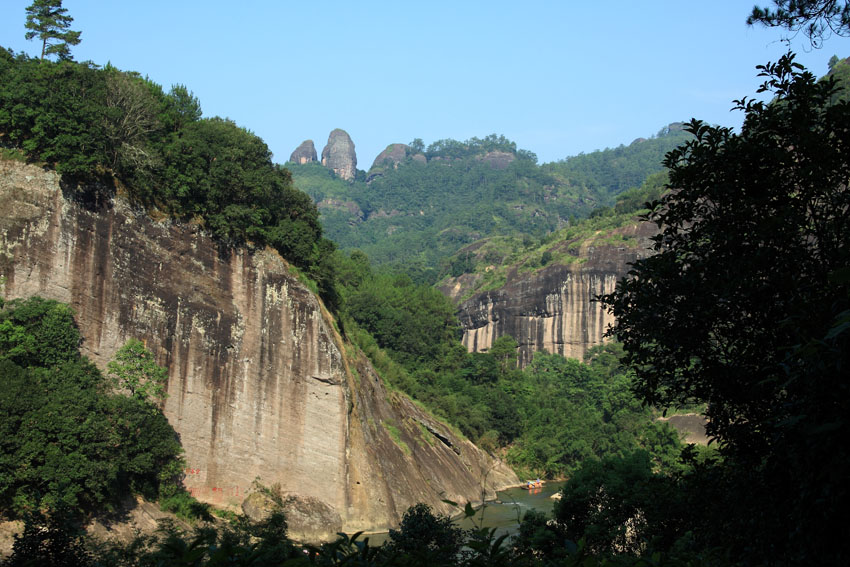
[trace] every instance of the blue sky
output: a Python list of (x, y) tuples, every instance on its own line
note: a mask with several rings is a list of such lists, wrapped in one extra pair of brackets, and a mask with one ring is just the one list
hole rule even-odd
[[(787, 49), (781, 30), (749, 27), (744, 23), (753, 1), (621, 1), (597, 2), (433, 0), (429, 2), (326, 0), (322, 2), (183, 0), (133, 2), (125, 1), (66, 0), (63, 4), (74, 19), (72, 29), (82, 31), (82, 43), (72, 50), (75, 58), (137, 71), (168, 88), (175, 83), (185, 84), (201, 101), (205, 116), (227, 116), (262, 137), (282, 163), (302, 140), (313, 139), (320, 153), (332, 128), (346, 129), (356, 145), (359, 169), (367, 169), (386, 144), (421, 138), (428, 144), (439, 139), (502, 134), (547, 162), (651, 136), (669, 122), (696, 117), (718, 125), (739, 126), (741, 113), (729, 113), (733, 99), (754, 95), (759, 83), (754, 66), (778, 59)], [(37, 56), (40, 46), (24, 39), (25, 8), (32, 0), (0, 1), (0, 45)], [(850, 38), (831, 37), (819, 51), (811, 49), (803, 36), (790, 39), (799, 60), (818, 75), (824, 74), (831, 55), (850, 56)]]

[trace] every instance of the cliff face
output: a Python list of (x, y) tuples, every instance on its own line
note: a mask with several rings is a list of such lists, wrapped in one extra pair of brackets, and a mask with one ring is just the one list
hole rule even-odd
[(312, 140), (305, 140), (294, 150), (290, 156), (289, 161), (294, 163), (301, 164), (316, 162), (317, 160), (317, 153), (314, 144)]
[(327, 144), (322, 151), (321, 160), (323, 165), (328, 168), (333, 170), (340, 178), (347, 180), (351, 180), (355, 178), (357, 161), (354, 143), (346, 131), (339, 129), (335, 129), (330, 133)]
[(371, 170), (385, 165), (385, 162), (390, 161), (393, 165), (393, 167), (397, 167), (399, 163), (403, 162), (409, 153), (411, 148), (408, 145), (400, 143), (394, 143), (387, 146), (375, 159), (370, 169)]
[(425, 155), (421, 153), (415, 153), (411, 155), (411, 148), (406, 144), (398, 143), (394, 143), (387, 146), (374, 160), (366, 178), (367, 184), (377, 177), (382, 177), (387, 168), (392, 167), (397, 169), (399, 164), (403, 162), (409, 155), (415, 161), (422, 163), (427, 161)]
[(284, 261), (272, 251), (221, 250), (195, 227), (151, 220), (119, 199), (88, 208), (65, 198), (57, 174), (32, 166), (0, 160), (0, 275), (5, 276), (5, 298), (39, 295), (71, 304), (84, 339), (82, 351), (102, 368), (127, 338), (140, 338), (170, 372), (165, 414), (179, 435), (187, 455), (186, 486), (200, 500), (223, 506), (238, 506), (257, 477), (266, 485), (279, 483), (283, 492), (323, 515), (322, 527), (290, 524), (293, 536), (316, 537), (340, 530), (382, 529), (396, 524), (408, 506), (423, 501), (443, 512), (453, 512), (441, 500), (479, 500), (486, 476), (486, 493), (492, 498), (493, 489), (516, 482), (516, 476), (465, 441), (456, 437), (404, 398), (387, 392), (369, 364), (342, 342), (316, 297), (290, 274)]
[[(521, 272), (516, 266), (508, 271), (505, 284), (498, 289), (475, 294), (459, 304), (459, 317), (464, 330), (463, 343), (470, 352), (486, 351), (498, 337), (508, 334), (519, 343), (519, 362), (522, 367), (529, 362), (535, 352), (542, 350), (581, 360), (589, 348), (602, 342), (603, 335), (613, 318), (600, 303), (593, 301), (596, 296), (614, 291), (617, 281), (628, 273), (629, 263), (650, 254), (650, 238), (657, 230), (653, 224), (635, 222), (598, 238), (592, 238), (582, 243), (561, 243), (561, 247), (571, 255), (570, 263), (554, 263), (535, 271)], [(464, 290), (474, 282), (474, 277), (464, 275), (451, 281), (441, 289), (454, 300), (464, 295)]]

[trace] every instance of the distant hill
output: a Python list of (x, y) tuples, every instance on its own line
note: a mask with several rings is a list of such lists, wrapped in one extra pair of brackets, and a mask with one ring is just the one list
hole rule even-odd
[(387, 159), (374, 165), (366, 175), (360, 175), (352, 182), (344, 181), (317, 163), (287, 164), (296, 186), (310, 195), (318, 205), (325, 234), (343, 249), (361, 249), (377, 265), (393, 264), (417, 275), (424, 281), (435, 281), (447, 268), (447, 259), (458, 250), (482, 238), (511, 235), (539, 239), (598, 208), (612, 205), (617, 195), (640, 184), (649, 175), (661, 171), (663, 154), (689, 138), (678, 123), (669, 125), (648, 139), (639, 139), (626, 146), (578, 155), (555, 163), (538, 165), (534, 153), (516, 149), (515, 143), (496, 135), (461, 142), (449, 139), (436, 141), (429, 146), (395, 144), (388, 146)]
[(684, 131), (684, 124), (677, 122), (666, 126), (650, 139), (638, 138), (629, 144), (566, 158), (561, 161), (542, 165), (541, 169), (547, 173), (565, 180), (573, 186), (580, 186), (596, 198), (600, 205), (612, 205), (617, 195), (631, 188), (637, 187), (651, 174), (662, 170), (661, 163), (666, 153), (691, 138), (690, 134)]

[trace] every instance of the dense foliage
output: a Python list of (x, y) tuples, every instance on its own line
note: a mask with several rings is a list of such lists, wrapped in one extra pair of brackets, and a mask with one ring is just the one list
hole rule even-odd
[(464, 141), (438, 140), (423, 150), (428, 162), (410, 155), (396, 167), (383, 167), (368, 181), (344, 182), (319, 164), (287, 164), (298, 187), (311, 195), (321, 208), (325, 232), (344, 249), (361, 249), (378, 265), (390, 265), (414, 273), (414, 279), (433, 283), (446, 269), (445, 259), (462, 247), (482, 238), (497, 235), (522, 235), (539, 239), (599, 206), (611, 206), (619, 193), (640, 185), (647, 175), (661, 171), (663, 155), (689, 136), (678, 125), (671, 125), (649, 140), (637, 140), (630, 145), (573, 157), (558, 163), (538, 166), (534, 154), (517, 148), (515, 143), (496, 135)]
[(183, 85), (176, 85), (167, 93), (158, 85), (134, 73), (122, 72), (110, 66), (99, 68), (90, 63), (41, 61), (0, 49), (0, 146), (22, 149), (29, 159), (45, 162), (55, 167), (78, 199), (88, 203), (101, 202), (114, 174), (132, 200), (146, 207), (159, 209), (178, 219), (197, 221), (224, 245), (249, 243), (258, 246), (270, 245), (317, 282), (321, 293), (334, 307), (333, 276), (329, 258), (335, 246), (323, 237), (317, 210), (310, 198), (293, 187), (289, 173), (272, 165), (270, 150), (260, 138), (229, 120), (218, 118), (201, 119), (200, 103)]
[[(704, 564), (699, 556), (642, 558), (632, 555), (613, 557), (595, 553), (582, 540), (577, 544), (561, 539), (542, 514), (528, 514), (519, 537), (513, 541), (489, 528), (460, 529), (446, 516), (433, 513), (429, 507), (419, 504), (406, 511), (398, 530), (391, 530), (389, 541), (382, 546), (371, 546), (368, 536), (359, 533), (351, 535), (340, 534), (335, 541), (317, 546), (296, 544), (286, 537), (286, 522), (281, 514), (275, 512), (264, 522), (252, 523), (239, 519), (216, 525), (199, 526), (187, 532), (165, 522), (155, 535), (138, 536), (128, 543), (99, 543), (60, 515), (45, 516), (35, 515), (28, 520), (23, 533), (16, 538), (12, 555), (3, 565), (9, 567), (48, 565), (59, 567), (91, 567), (105, 565), (112, 567), (153, 567), (176, 566), (210, 567), (224, 565), (239, 567), (302, 567), (310, 565), (380, 567), (501, 567), (507, 565), (519, 567), (581, 567), (666, 565), (683, 567)], [(473, 517), (476, 512), (467, 507), (466, 514)]]
[(173, 430), (157, 407), (149, 399), (111, 394), (106, 381), (96, 367), (78, 352), (80, 337), (69, 306), (34, 297), (0, 304), (0, 492), (0, 509), (11, 515), (23, 515), (40, 509), (87, 513), (109, 506), (130, 492), (138, 492), (152, 498), (175, 493), (182, 465), (181, 447)]
[(364, 253), (356, 251), (348, 257), (338, 257), (343, 303), (343, 323), (348, 335), (366, 351), (391, 385), (399, 388), (460, 429), (463, 434), (490, 451), (506, 450), (509, 461), (522, 472), (539, 476), (562, 476), (586, 458), (623, 454), (641, 447), (651, 452), (656, 468), (672, 468), (681, 447), (676, 433), (665, 424), (653, 421), (653, 411), (642, 406), (630, 391), (631, 374), (620, 365), (616, 346), (595, 348), (587, 364), (540, 352), (526, 369), (517, 369), (517, 343), (510, 337), (502, 337), (485, 353), (468, 353), (459, 342), (459, 327), (452, 304), (433, 288), (412, 282), (408, 276), (378, 271), (374, 274)]
[(636, 368), (636, 389), (643, 399), (663, 405), (694, 402), (706, 402), (711, 434), (718, 438), (726, 461), (707, 488), (718, 498), (706, 506), (705, 516), (726, 516), (725, 521), (698, 534), (712, 545), (724, 545), (731, 556), (746, 563), (847, 564), (847, 531), (849, 460), (846, 441), (850, 428), (847, 413), (850, 399), (846, 374), (850, 321), (850, 191), (850, 104), (834, 101), (834, 81), (818, 81), (787, 57), (761, 68), (766, 81), (761, 91), (776, 95), (770, 103), (743, 99), (737, 106), (747, 114), (740, 133), (694, 121), (688, 127), (696, 138), (667, 156), (671, 186), (677, 189), (663, 197), (649, 217), (662, 229), (655, 242), (656, 255), (636, 263), (631, 274), (607, 300), (618, 320), (613, 332), (623, 342), (628, 362)]

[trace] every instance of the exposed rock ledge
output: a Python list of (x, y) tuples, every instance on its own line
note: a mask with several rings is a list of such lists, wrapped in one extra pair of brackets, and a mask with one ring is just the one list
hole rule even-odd
[[(463, 343), (470, 352), (487, 351), (496, 339), (504, 335), (514, 336), (519, 345), (518, 356), (520, 365), (525, 366), (537, 351), (546, 351), (581, 360), (589, 348), (602, 342), (604, 333), (614, 319), (604, 306), (595, 300), (596, 296), (613, 292), (618, 281), (628, 273), (630, 263), (650, 255), (651, 237), (658, 231), (654, 224), (636, 221), (602, 235), (597, 235), (582, 242), (562, 242), (554, 250), (558, 253), (569, 252), (576, 260), (565, 264), (556, 262), (538, 270), (522, 272), (515, 266), (507, 272), (505, 284), (499, 289), (477, 293), (458, 305), (458, 314), (463, 330)], [(475, 275), (465, 274), (457, 278), (451, 278), (440, 290), (455, 301), (476, 283)], [(604, 236), (609, 238), (597, 240), (596, 236)]]
[(139, 337), (170, 372), (165, 414), (180, 436), (187, 458), (186, 486), (198, 499), (225, 507), (238, 507), (257, 476), (267, 485), (279, 483), (284, 493), (322, 504), (339, 515), (343, 531), (386, 529), (396, 524), (408, 506), (424, 501), (442, 513), (455, 512), (442, 500), (476, 501), (518, 481), (509, 469), (437, 423), (402, 395), (388, 393), (364, 357), (349, 356), (317, 298), (288, 271), (286, 264), (275, 252), (222, 251), (196, 227), (152, 220), (119, 199), (104, 203), (97, 211), (64, 199), (58, 174), (30, 165), (0, 160), (0, 274), (6, 278), (4, 294), (7, 299), (37, 294), (72, 304), (84, 341), (82, 351), (101, 367), (128, 338)]

